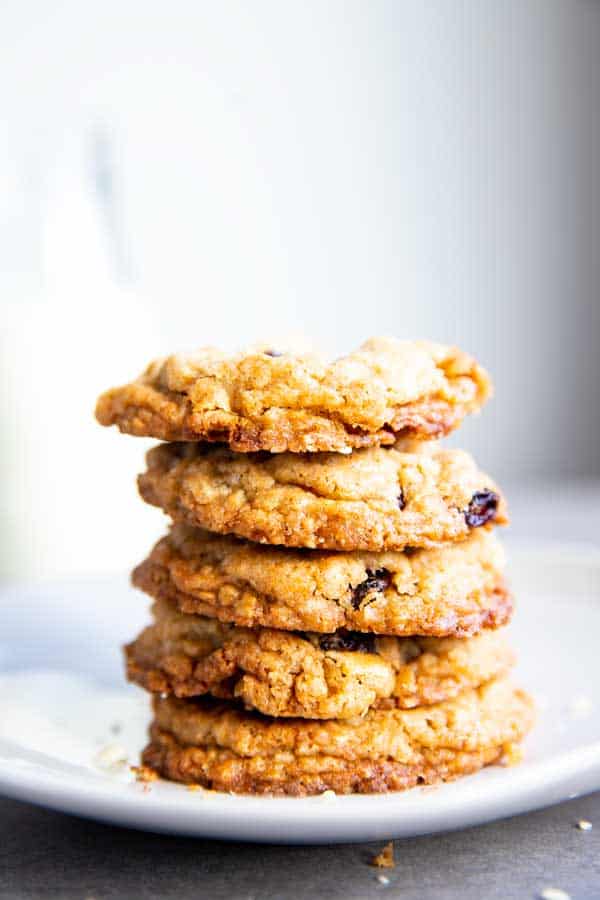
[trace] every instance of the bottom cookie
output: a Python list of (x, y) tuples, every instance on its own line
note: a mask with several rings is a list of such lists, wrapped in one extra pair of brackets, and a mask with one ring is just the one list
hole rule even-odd
[(522, 739), (533, 722), (533, 705), (529, 696), (502, 678), (437, 705), (409, 710), (373, 710), (363, 717), (344, 721), (276, 720), (231, 705), (208, 699), (181, 700), (171, 697), (155, 698), (154, 705), (155, 718), (151, 728), (151, 741), (142, 754), (143, 763), (167, 779), (229, 792), (299, 796), (317, 794), (329, 789), (339, 793), (367, 793), (403, 790), (417, 785), (453, 780), (511, 755), (511, 746)]

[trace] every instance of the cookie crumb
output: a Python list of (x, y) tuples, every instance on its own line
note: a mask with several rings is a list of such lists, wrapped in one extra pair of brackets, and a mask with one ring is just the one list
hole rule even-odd
[(523, 758), (523, 752), (521, 747), (517, 743), (509, 742), (503, 746), (502, 756), (500, 762), (502, 766), (510, 767), (519, 764)]
[(118, 744), (107, 744), (94, 756), (94, 764), (98, 767), (110, 771), (115, 771), (127, 765), (128, 759), (127, 752), (124, 747)]
[(138, 782), (146, 783), (158, 780), (158, 774), (151, 768), (141, 765), (143, 766), (131, 766), (130, 768)]
[(543, 900), (570, 900), (570, 895), (566, 892), (561, 889), (552, 887), (549, 887), (544, 889), (540, 892), (539, 897)]
[(338, 798), (336, 792), (330, 789), (328, 789), (319, 794), (319, 798), (325, 802), (331, 802)]
[(370, 864), (380, 868), (391, 868), (395, 867), (394, 852), (394, 846), (392, 840), (387, 844), (386, 844), (380, 853), (372, 857)]
[(386, 875), (382, 874), (379, 874), (375, 877), (377, 877), (377, 881), (382, 885), (386, 886), (390, 884), (390, 880)]
[(577, 822), (577, 828), (581, 831), (588, 831), (592, 830), (593, 826), (592, 822), (582, 819)]

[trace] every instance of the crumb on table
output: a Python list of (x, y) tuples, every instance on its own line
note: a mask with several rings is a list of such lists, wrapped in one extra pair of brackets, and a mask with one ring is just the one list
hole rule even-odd
[(384, 846), (380, 853), (372, 857), (369, 864), (381, 868), (392, 868), (395, 866), (393, 841), (391, 841)]
[(570, 895), (566, 892), (561, 889), (552, 887), (549, 887), (544, 889), (540, 892), (539, 897), (543, 900), (570, 900)]

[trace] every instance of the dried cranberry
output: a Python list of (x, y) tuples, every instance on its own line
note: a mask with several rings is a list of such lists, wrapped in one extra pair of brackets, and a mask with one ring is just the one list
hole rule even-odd
[(399, 509), (402, 510), (405, 508), (406, 503), (403, 489), (401, 488), (400, 487), (400, 492), (398, 495), (397, 500)]
[(481, 491), (474, 494), (470, 502), (468, 507), (464, 512), (466, 522), (469, 527), (478, 527), (494, 519), (498, 508), (499, 498), (495, 492), (491, 491)]
[(351, 602), (354, 609), (358, 610), (362, 602), (368, 594), (374, 591), (382, 592), (391, 584), (391, 574), (386, 568), (376, 570), (371, 570), (367, 569), (367, 578), (355, 587), (352, 594)]
[(374, 635), (360, 633), (342, 629), (332, 634), (324, 635), (319, 639), (320, 648), (326, 651), (344, 651), (363, 652), (370, 653), (375, 652), (375, 639)]

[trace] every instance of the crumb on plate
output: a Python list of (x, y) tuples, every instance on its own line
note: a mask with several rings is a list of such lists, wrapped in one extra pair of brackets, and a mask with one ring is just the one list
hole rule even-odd
[(158, 774), (152, 769), (146, 766), (142, 765), (140, 766), (132, 766), (130, 767), (138, 782), (146, 783), (158, 780)]
[(514, 742), (509, 742), (504, 745), (501, 759), (501, 763), (503, 766), (510, 767), (519, 764), (523, 758), (523, 751), (519, 744)]
[(119, 769), (127, 764), (128, 758), (126, 749), (119, 744), (114, 743), (106, 745), (99, 750), (94, 757), (94, 764), (98, 767), (107, 770), (115, 770)]

